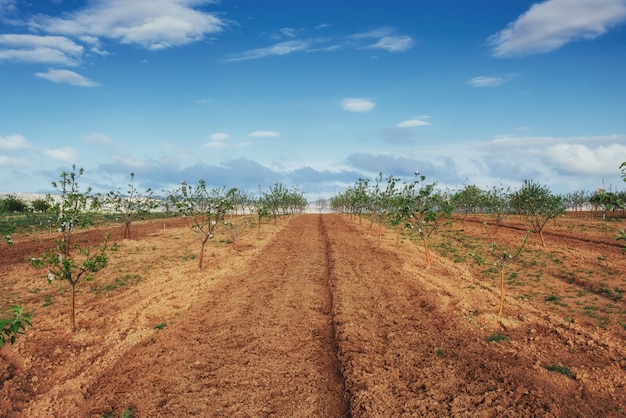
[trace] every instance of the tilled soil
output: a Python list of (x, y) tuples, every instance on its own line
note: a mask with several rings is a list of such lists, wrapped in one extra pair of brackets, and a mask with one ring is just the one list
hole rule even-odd
[[(33, 327), (12, 346), (0, 348), (0, 416), (99, 417), (133, 409), (136, 417), (181, 416), (276, 417), (387, 417), (402, 416), (595, 417), (622, 416), (626, 405), (626, 351), (622, 331), (592, 327), (522, 298), (507, 295), (504, 318), (497, 319), (498, 289), (467, 266), (434, 254), (432, 268), (423, 268), (424, 255), (419, 243), (404, 239), (399, 244), (390, 230), (381, 241), (368, 225), (341, 215), (298, 215), (250, 232), (233, 247), (219, 241), (209, 245), (203, 270), (197, 269), (197, 238), (180, 223), (145, 222), (133, 226), (133, 240), (119, 240), (109, 266), (77, 296), (78, 331), (67, 331), (66, 290), (62, 283), (50, 286), (22, 260), (45, 248), (48, 242), (20, 241), (3, 253), (0, 270), (5, 298), (35, 312)], [(84, 242), (97, 243), (102, 231), (85, 233)], [(557, 365), (568, 365), (569, 376), (547, 369)], [(508, 339), (501, 341), (486, 341), (497, 331)], [(614, 268), (624, 270), (615, 247)], [(618, 300), (616, 310), (624, 309), (623, 301)]]

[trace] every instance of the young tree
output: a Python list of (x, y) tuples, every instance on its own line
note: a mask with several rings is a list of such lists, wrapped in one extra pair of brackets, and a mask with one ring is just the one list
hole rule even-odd
[(31, 204), (33, 211), (43, 213), (47, 212), (51, 207), (51, 206), (50, 202), (46, 199), (41, 198), (37, 198), (32, 201)]
[(227, 212), (232, 209), (232, 204), (226, 197), (223, 189), (216, 189), (208, 190), (205, 180), (200, 179), (198, 185), (194, 187), (182, 181), (181, 187), (167, 196), (170, 200), (178, 209), (184, 218), (188, 227), (193, 231), (197, 233), (200, 241), (200, 248), (198, 260), (199, 269), (203, 269), (203, 261), (206, 243), (211, 238), (218, 223), (223, 222)]
[(124, 219), (124, 239), (131, 239), (131, 224), (134, 218), (145, 216), (152, 210), (156, 208), (157, 204), (153, 196), (153, 192), (149, 187), (143, 194), (137, 190), (134, 184), (134, 178), (135, 174), (132, 172), (130, 173), (131, 179), (125, 194), (122, 194), (120, 190), (110, 191), (106, 197), (105, 202), (113, 207), (115, 211), (121, 213)]
[(60, 193), (60, 201), (53, 204), (52, 210), (56, 215), (56, 223), (57, 231), (61, 233), (61, 237), (56, 240), (55, 246), (40, 258), (31, 257), (31, 264), (38, 268), (47, 268), (49, 282), (58, 278), (67, 281), (70, 287), (70, 330), (74, 332), (76, 328), (75, 317), (75, 287), (82, 277), (89, 282), (92, 278), (91, 274), (95, 273), (104, 268), (108, 263), (107, 250), (108, 234), (106, 234), (100, 247), (96, 249), (81, 246), (73, 242), (75, 228), (85, 225), (85, 216), (88, 210), (91, 188), (83, 192), (80, 191), (78, 180), (85, 170), (81, 168), (77, 170), (74, 164), (71, 171), (61, 173), (59, 182), (52, 182), (52, 186)]
[(315, 205), (318, 210), (320, 213), (326, 209), (328, 205), (328, 200), (320, 197), (316, 200)]
[(416, 230), (422, 240), (426, 257), (427, 267), (431, 267), (432, 263), (428, 243), (428, 239), (432, 233), (436, 230), (442, 217), (448, 216), (452, 213), (453, 207), (448, 201), (438, 198), (434, 191), (436, 183), (426, 183), (426, 177), (416, 172), (413, 182), (409, 183), (405, 183), (402, 192), (402, 204), (401, 211), (405, 214), (405, 218), (408, 225), (412, 230)]
[(505, 285), (504, 274), (508, 265), (514, 262), (521, 253), (528, 239), (528, 232), (523, 236), (519, 245), (513, 250), (508, 249), (497, 244), (492, 237), (489, 231), (487, 224), (484, 224), (487, 235), (490, 242), (489, 247), (489, 251), (495, 259), (495, 263), (498, 267), (500, 278), (500, 300), (498, 317), (502, 317), (505, 292)]
[(22, 213), (28, 211), (28, 204), (25, 200), (18, 196), (13, 194), (9, 194), (4, 198), (0, 201), (0, 212), (13, 213)]
[(548, 187), (532, 181), (524, 180), (523, 185), (518, 191), (513, 194), (512, 198), (520, 212), (525, 215), (531, 224), (535, 232), (539, 234), (541, 240), (541, 244), (545, 247), (545, 241), (542, 232), (547, 222), (565, 211), (561, 196), (553, 195)]
[(464, 224), (467, 216), (470, 212), (476, 213), (477, 208), (481, 206), (484, 201), (485, 193), (478, 186), (472, 185), (465, 185), (462, 190), (458, 191), (452, 196), (451, 201), (455, 208), (459, 210), (464, 214), (463, 219)]
[(372, 223), (376, 220), (378, 227), (378, 233), (379, 241), (382, 237), (382, 229), (385, 222), (390, 216), (393, 211), (392, 205), (394, 201), (394, 196), (397, 194), (396, 185), (400, 179), (391, 175), (386, 178), (384, 189), (383, 188), (383, 174), (379, 172), (379, 176), (376, 179), (373, 186), (370, 190), (370, 197), (369, 201), (370, 205), (370, 211), (372, 218)]

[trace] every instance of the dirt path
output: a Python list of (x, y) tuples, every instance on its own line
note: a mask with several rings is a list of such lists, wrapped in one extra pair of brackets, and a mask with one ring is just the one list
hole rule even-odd
[(246, 269), (223, 278), (177, 321), (176, 325), (164, 329), (153, 343), (139, 344), (115, 364), (89, 388), (86, 403), (87, 409), (93, 412), (109, 408), (116, 410), (125, 405), (136, 406), (142, 416), (224, 416), (337, 417), (344, 416), (346, 411), (342, 379), (335, 364), (330, 292), (325, 247), (318, 224), (307, 217), (297, 217), (283, 230), (252, 260)]

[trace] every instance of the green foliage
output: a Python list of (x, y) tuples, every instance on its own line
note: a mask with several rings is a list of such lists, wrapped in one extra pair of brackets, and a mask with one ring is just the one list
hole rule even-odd
[(626, 182), (626, 162), (623, 162), (620, 166), (621, 175), (624, 182)]
[(27, 212), (29, 207), (27, 202), (21, 198), (13, 194), (9, 194), (4, 198), (0, 200), (0, 212), (11, 213), (22, 213)]
[(532, 181), (524, 180), (523, 185), (520, 189), (511, 196), (511, 203), (520, 213), (526, 216), (532, 226), (533, 230), (540, 235), (542, 246), (546, 246), (542, 232), (547, 222), (565, 211), (565, 207), (561, 196), (553, 195), (548, 187)]
[(618, 241), (624, 241), (624, 245), (621, 251), (623, 253), (625, 253), (626, 251), (626, 230), (620, 229), (619, 232), (620, 235), (617, 238)]
[(13, 245), (12, 235), (16, 228), (16, 224), (14, 223), (10, 225), (8, 225), (8, 227), (2, 233), (4, 237), (7, 244), (8, 245)]
[(494, 332), (488, 337), (486, 339), (487, 342), (494, 342), (505, 341), (509, 341), (510, 339), (509, 337), (499, 332)]
[(37, 198), (32, 201), (31, 204), (33, 211), (38, 212), (44, 213), (48, 211), (51, 207), (50, 201), (47, 199)]
[(233, 208), (232, 202), (227, 198), (223, 188), (209, 190), (205, 180), (200, 179), (197, 186), (187, 185), (186, 181), (181, 183), (181, 187), (169, 194), (168, 198), (184, 218), (189, 228), (198, 234), (200, 241), (200, 248), (198, 265), (201, 270), (203, 266), (204, 250), (207, 242), (213, 235), (214, 231), (218, 224), (223, 222), (227, 212)]
[(26, 326), (31, 326), (32, 315), (29, 313), (24, 313), (22, 307), (18, 306), (13, 306), (12, 309), (13, 317), (9, 318), (0, 318), (0, 348), (5, 344), (5, 340), (8, 338), (11, 344), (14, 344), (16, 336), (24, 333)]
[(567, 377), (573, 378), (575, 376), (574, 375), (568, 367), (563, 365), (550, 365), (544, 367), (549, 371), (553, 371), (561, 374)]
[(485, 192), (475, 185), (464, 185), (463, 189), (453, 194), (451, 198), (451, 202), (455, 209), (460, 211), (466, 215), (472, 212), (476, 212), (483, 204), (485, 200)]
[(162, 330), (163, 329), (167, 326), (167, 323), (166, 322), (162, 322), (154, 326), (154, 329)]

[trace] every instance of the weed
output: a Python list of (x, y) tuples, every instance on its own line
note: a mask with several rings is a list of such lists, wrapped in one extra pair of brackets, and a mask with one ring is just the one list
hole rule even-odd
[(445, 357), (445, 352), (441, 349), (437, 349), (436, 351), (436, 355), (439, 357)]
[(499, 332), (494, 332), (488, 337), (486, 339), (487, 342), (491, 342), (508, 341), (510, 340), (510, 338)]
[(622, 299), (624, 291), (618, 287), (616, 287), (612, 290), (607, 288), (601, 287), (598, 291), (598, 293), (603, 294), (604, 294), (611, 299), (617, 301)]
[(167, 323), (165, 322), (161, 322), (163, 323), (160, 323), (154, 326), (154, 329), (157, 329), (161, 330), (167, 326)]
[(549, 295), (544, 298), (545, 301), (554, 303), (555, 305), (564, 306), (562, 307), (568, 306), (566, 303), (561, 300), (561, 298), (556, 295)]
[(561, 365), (550, 365), (544, 367), (549, 371), (553, 371), (561, 374), (567, 377), (573, 378), (575, 376), (574, 375), (567, 366)]
[(53, 298), (50, 294), (46, 294), (43, 298), (43, 302), (42, 304), (44, 307), (52, 305), (54, 301), (53, 302)]

